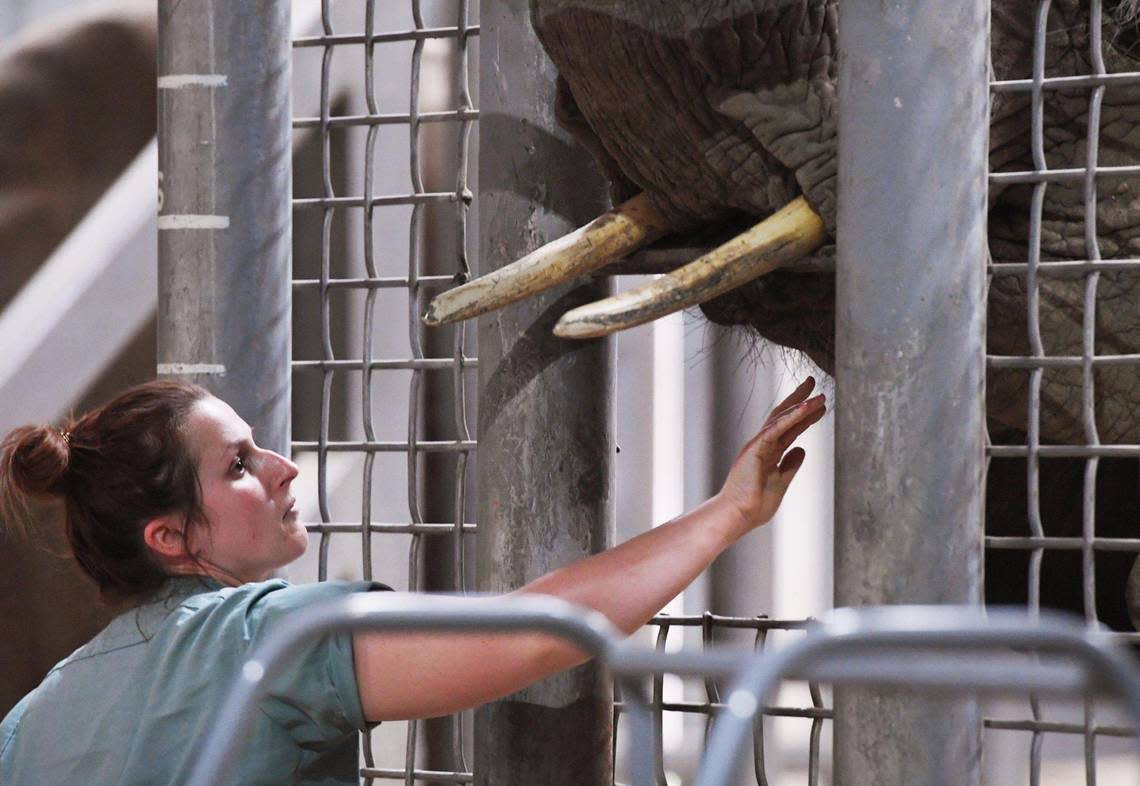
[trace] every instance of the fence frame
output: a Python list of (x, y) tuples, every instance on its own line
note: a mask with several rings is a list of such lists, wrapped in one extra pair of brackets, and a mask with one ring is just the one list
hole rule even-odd
[(290, 0), (255, 0), (251, 3), (160, 0), (158, 76), (159, 237), (158, 376), (198, 383), (229, 403), (254, 429), (261, 446), (287, 455), (290, 447), (292, 170), (290, 65)]
[[(643, 677), (666, 672), (689, 676), (732, 677), (733, 683), (704, 757), (698, 783), (702, 786), (723, 786), (729, 782), (741, 746), (767, 696), (786, 678), (922, 687), (938, 691), (998, 693), (1015, 689), (1055, 694), (1100, 692), (1115, 698), (1140, 723), (1140, 681), (1135, 660), (1074, 618), (1053, 614), (1032, 617), (1010, 609), (987, 613), (976, 607), (909, 606), (834, 610), (810, 627), (806, 638), (772, 655), (725, 649), (669, 653), (628, 642), (600, 613), (552, 597), (532, 596), (467, 598), (364, 592), (305, 609), (279, 626), (244, 662), (209, 734), (199, 743), (200, 756), (188, 781), (196, 786), (221, 782), (232, 766), (265, 684), (300, 645), (318, 635), (343, 630), (431, 631), (541, 631), (558, 636), (605, 662), (622, 688), (633, 725), (633, 778), (638, 786), (655, 784), (656, 734)], [(1033, 660), (1024, 650), (1070, 658), (1060, 663)], [(945, 654), (954, 652), (958, 658), (947, 663)]]
[[(837, 429), (836, 444), (835, 606), (909, 603), (980, 603), (981, 597), (984, 442), (984, 338), (989, 85), (989, 0), (957, 0), (932, 6), (897, 4), (887, 14), (876, 0), (845, 0), (841, 7), (839, 90), (841, 103), (836, 326)], [(837, 786), (922, 781), (934, 774), (947, 784), (977, 784), (980, 776), (981, 721), (975, 701), (922, 701), (852, 688), (835, 692), (835, 774)]]
[[(610, 338), (575, 343), (551, 335), (556, 320), (570, 308), (609, 296), (610, 281), (599, 278), (562, 286), (479, 319), (479, 416), (477, 588), (483, 592), (506, 593), (556, 568), (611, 546), (614, 538), (614, 343)], [(599, 172), (581, 166), (580, 154), (554, 120), (555, 71), (532, 28), (526, 6), (500, 1), (481, 4), (479, 204), (479, 274), (487, 273), (582, 225), (608, 208), (607, 188)], [(612, 783), (613, 697), (599, 666), (587, 664), (476, 710), (473, 771), (476, 785), (532, 784), (606, 786)], [(573, 769), (559, 765), (560, 760), (578, 763)]]

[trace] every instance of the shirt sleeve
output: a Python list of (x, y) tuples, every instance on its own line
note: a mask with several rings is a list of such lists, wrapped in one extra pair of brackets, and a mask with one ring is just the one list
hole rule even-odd
[[(278, 671), (266, 684), (266, 691), (258, 709), (278, 726), (284, 728), (302, 748), (318, 749), (344, 739), (345, 735), (367, 728), (360, 700), (353, 656), (352, 631), (343, 630), (308, 640), (283, 660)], [(356, 592), (388, 589), (385, 585), (369, 582), (330, 582), (293, 586), (280, 579), (242, 586), (226, 602), (235, 603), (242, 616), (242, 634), (249, 652), (265, 641), (282, 621), (303, 608)]]

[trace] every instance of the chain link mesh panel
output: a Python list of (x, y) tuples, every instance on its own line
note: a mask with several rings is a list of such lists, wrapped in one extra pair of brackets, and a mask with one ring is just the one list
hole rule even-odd
[[(294, 39), (294, 66), (301, 79), (320, 79), (319, 115), (294, 118), (297, 140), (308, 139), (319, 151), (311, 157), (320, 177), (298, 177), (293, 201), (297, 232), (320, 239), (295, 261), (295, 458), (316, 468), (319, 523), (313, 525), (317, 580), (339, 577), (337, 571), (377, 578), (405, 590), (465, 590), (464, 540), (475, 531), (468, 515), (468, 468), (476, 445), (469, 426), (471, 401), (468, 389), (476, 363), (464, 326), (427, 335), (419, 319), (426, 298), (468, 273), (468, 214), (473, 198), (469, 185), (471, 129), (477, 118), (468, 79), (478, 30), (468, 1), (343, 4), (322, 0), (320, 34)], [(386, 724), (363, 740), (361, 777), (366, 781), (470, 782), (459, 716), (426, 733), (422, 723)], [(337, 567), (338, 544), (357, 556), (357, 568)], [(407, 566), (403, 587), (391, 558), (402, 552)], [(444, 581), (432, 567), (441, 561), (451, 563)], [(451, 768), (445, 771), (422, 769), (441, 760)], [(403, 727), (403, 745), (391, 737)]]
[[(1115, 24), (1122, 4), (1040, 2), (993, 10), (995, 31), (991, 165), (990, 354), (987, 358), (991, 417), (988, 443), (987, 590), (1016, 581), (1023, 589), (1001, 600), (1024, 602), (1032, 610), (1055, 605), (1083, 615), (1091, 626), (1104, 623), (1120, 631), (1114, 637), (1140, 643), (1126, 617), (1124, 576), (1140, 548), (1140, 483), (1136, 393), (1140, 368), (1135, 320), (1140, 266), (1119, 209), (1140, 174), (1135, 151), (1126, 145), (1140, 93), (1140, 55), (1135, 46), (1135, 27)], [(1021, 709), (1007, 708), (1008, 717), (986, 719), (986, 729), (1027, 732), (1029, 783), (1049, 782), (1049, 762), (1044, 759), (1046, 735), (1080, 735), (1083, 748), (1084, 784), (1097, 783), (1097, 738), (1133, 736), (1136, 731), (1099, 717), (1094, 706), (1058, 714), (1033, 697)], [(1019, 331), (1001, 311), (1011, 293), (1023, 293), (1028, 308)], [(1018, 408), (1024, 407), (1024, 427), (995, 427), (994, 409)], [(1006, 55), (1016, 34), (1032, 38), (1031, 58), (1019, 60)], [(1008, 340), (995, 349), (994, 329), (1017, 332), (1022, 351), (1010, 353)], [(999, 497), (1018, 497), (1005, 506), (992, 502)]]
[[(298, 331), (294, 376), (298, 405), (316, 403), (296, 418), (294, 453), (315, 458), (320, 523), (314, 525), (318, 578), (329, 579), (334, 540), (351, 538), (359, 550), (359, 572), (371, 578), (378, 552), (403, 551), (407, 560), (406, 588), (425, 589), (423, 552), (435, 543), (432, 559), (450, 561), (450, 590), (465, 587), (464, 536), (476, 532), (468, 517), (468, 470), (474, 451), (469, 373), (476, 367), (471, 338), (460, 326), (439, 346), (418, 323), (425, 297), (469, 275), (467, 214), (472, 203), (470, 137), (477, 116), (469, 84), (477, 10), (464, 0), (432, 4), (431, 13), (450, 15), (450, 25), (427, 24), (419, 1), (397, 12), (371, 0), (348, 25), (322, 0), (322, 33), (294, 41), (297, 68), (309, 67), (320, 82), (320, 115), (295, 118), (294, 130), (318, 138), (319, 187), (293, 199), (299, 230), (318, 237), (315, 259), (298, 259), (294, 286)], [(1140, 165), (1124, 163), (1128, 150), (1101, 155), (1103, 102), (1138, 95), (1140, 71), (1108, 70), (1100, 34), (1105, 12), (1099, 0), (1088, 3), (1086, 73), (1074, 73), (1073, 60), (1050, 60), (1050, 39), (1074, 21), (1044, 0), (1016, 12), (1033, 43), (1031, 68), (1024, 74), (994, 74), (995, 123), (1026, 121), (1026, 161), (1013, 156), (990, 177), (994, 193), (1024, 192), (1026, 257), (995, 255), (989, 269), (992, 287), (1018, 281), (1028, 297), (1024, 352), (988, 356), (989, 372), (1024, 377), (1026, 427), (992, 434), (987, 451), (990, 485), (1022, 473), (1024, 516), (1006, 516), (1000, 533), (985, 537), (991, 571), (1004, 554), (1023, 560), (1024, 600), (1033, 610), (1056, 602), (1041, 581), (1048, 557), (1072, 554), (1079, 581), (1077, 605), (1091, 624), (1103, 617), (1097, 589), (1098, 557), (1132, 558), (1140, 549), (1140, 533), (1098, 530), (1098, 510), (1134, 509), (1140, 497), (1137, 437), (1105, 436), (1097, 395), (1100, 375), (1136, 372), (1140, 356), (1104, 340), (1097, 308), (1140, 274), (1140, 260), (1127, 258), (1130, 247), (1116, 242), (1108, 254), (1098, 225), (1105, 221), (1106, 185), (1140, 176)], [(1077, 735), (1083, 742), (1086, 784), (1096, 783), (1097, 739), (1133, 737), (1134, 729), (1099, 718), (1091, 705), (1076, 719), (1049, 716), (1048, 706), (1031, 698), (1022, 713), (985, 719), (988, 742), (997, 731), (1029, 735), (1030, 783), (1041, 783), (1046, 735)], [(472, 780), (458, 719), (452, 719), (450, 770), (419, 770), (420, 724), (407, 723), (401, 761), (380, 760), (369, 743), (364, 744), (364, 779), (464, 783)], [(747, 630), (761, 648), (773, 631), (796, 633), (806, 621), (706, 616), (655, 618), (652, 627), (660, 649), (679, 628), (699, 627), (707, 643), (717, 630)], [(767, 707), (765, 716), (805, 718), (808, 784), (818, 784), (828, 769), (822, 741), (832, 711), (818, 685), (810, 685), (810, 704)], [(1062, 462), (1080, 462), (1079, 493), (1069, 501), (1080, 513), (1079, 532), (1055, 533), (1041, 509), (1043, 477)], [(1055, 241), (1058, 217), (1049, 214), (1049, 187), (1079, 190), (1083, 239), (1080, 253)], [(707, 682), (702, 699), (666, 699), (663, 679), (652, 692), (659, 730), (670, 715), (709, 720), (722, 703), (717, 684)], [(1074, 298), (1081, 321), (1078, 347), (1051, 346), (1041, 312)], [(1088, 95), (1079, 136), (1057, 143), (1063, 108), (1051, 109), (1056, 96)], [(446, 104), (423, 102), (425, 50), (443, 54)], [(350, 521), (330, 498), (346, 468), (359, 476), (359, 517)], [(403, 516), (376, 502), (376, 475), (398, 476), (405, 489)], [(757, 785), (772, 782), (763, 726), (754, 735), (753, 776)], [(337, 60), (352, 63), (363, 86), (356, 98), (336, 92)], [(401, 410), (406, 428), (402, 434), (384, 434), (377, 408)], [(1107, 462), (1123, 462), (1111, 474), (1133, 479), (1110, 498), (1101, 489)], [(1068, 374), (1074, 400), (1057, 402), (1041, 391)], [(437, 474), (424, 470), (429, 457), (443, 460), (447, 478), (442, 516)], [(427, 401), (448, 403), (448, 428), (440, 429)], [(1072, 429), (1056, 425), (1067, 405), (1078, 413)], [(402, 85), (403, 107), (385, 104), (397, 81)], [(655, 750), (660, 783), (665, 783), (665, 752)], [(384, 354), (394, 339), (404, 344), (399, 356)], [(319, 333), (319, 341), (300, 340), (303, 332)], [(406, 245), (392, 238), (398, 224)]]

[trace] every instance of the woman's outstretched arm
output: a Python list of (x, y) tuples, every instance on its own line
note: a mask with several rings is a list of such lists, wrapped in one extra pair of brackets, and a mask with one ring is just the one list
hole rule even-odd
[[(808, 397), (815, 383), (809, 378), (773, 411), (757, 435), (740, 451), (720, 492), (695, 509), (611, 549), (549, 573), (511, 594), (545, 594), (600, 611), (627, 635), (643, 625), (700, 574), (725, 549), (748, 532), (771, 519), (805, 456), (802, 448), (789, 449), (796, 438), (825, 414), (824, 396)], [(509, 693), (586, 659), (584, 654), (564, 640), (545, 634), (359, 633), (354, 636), (354, 656), (360, 695), (366, 718), (373, 721), (436, 716), (468, 708)]]

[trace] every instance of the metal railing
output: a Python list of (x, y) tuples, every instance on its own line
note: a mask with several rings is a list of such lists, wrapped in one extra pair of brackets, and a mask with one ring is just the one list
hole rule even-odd
[(1102, 693), (1117, 701), (1140, 724), (1140, 672), (1135, 660), (1074, 620), (1047, 614), (1031, 620), (1022, 612), (1003, 610), (988, 613), (969, 607), (892, 607), (836, 610), (810, 626), (803, 639), (775, 653), (750, 654), (725, 650), (670, 653), (626, 643), (604, 616), (550, 597), (464, 598), (383, 593), (364, 593), (309, 608), (286, 621), (247, 657), (207, 738), (189, 782), (195, 786), (226, 782), (264, 686), (290, 655), (318, 634), (348, 630), (425, 631), (542, 631), (563, 637), (585, 652), (601, 658), (621, 685), (631, 723), (634, 783), (643, 786), (661, 782), (657, 724), (652, 721), (650, 700), (643, 688), (643, 677), (667, 672), (692, 676), (734, 678), (709, 740), (698, 781), (701, 786), (727, 785), (742, 743), (755, 726), (758, 713), (781, 679), (913, 688), (944, 693), (1005, 693), (1023, 691), (1053, 695)]
[[(1049, 613), (1030, 619), (1022, 611), (994, 610), (987, 614), (974, 607), (895, 606), (836, 610), (823, 617), (805, 638), (772, 656), (752, 658), (729, 693), (727, 710), (709, 742), (698, 783), (704, 786), (727, 783), (736, 754), (754, 721), (757, 709), (782, 679), (806, 679), (823, 682), (895, 687), (946, 694), (1003, 694), (1026, 691), (1039, 695), (1082, 695), (1100, 693), (1117, 700), (1140, 726), (1140, 673), (1133, 658), (1075, 620)], [(1027, 650), (1039, 656), (1063, 656), (1068, 659), (1052, 664), (1027, 655)], [(929, 772), (923, 782), (940, 783), (946, 774)], [(1140, 755), (1140, 738), (1135, 748)]]

